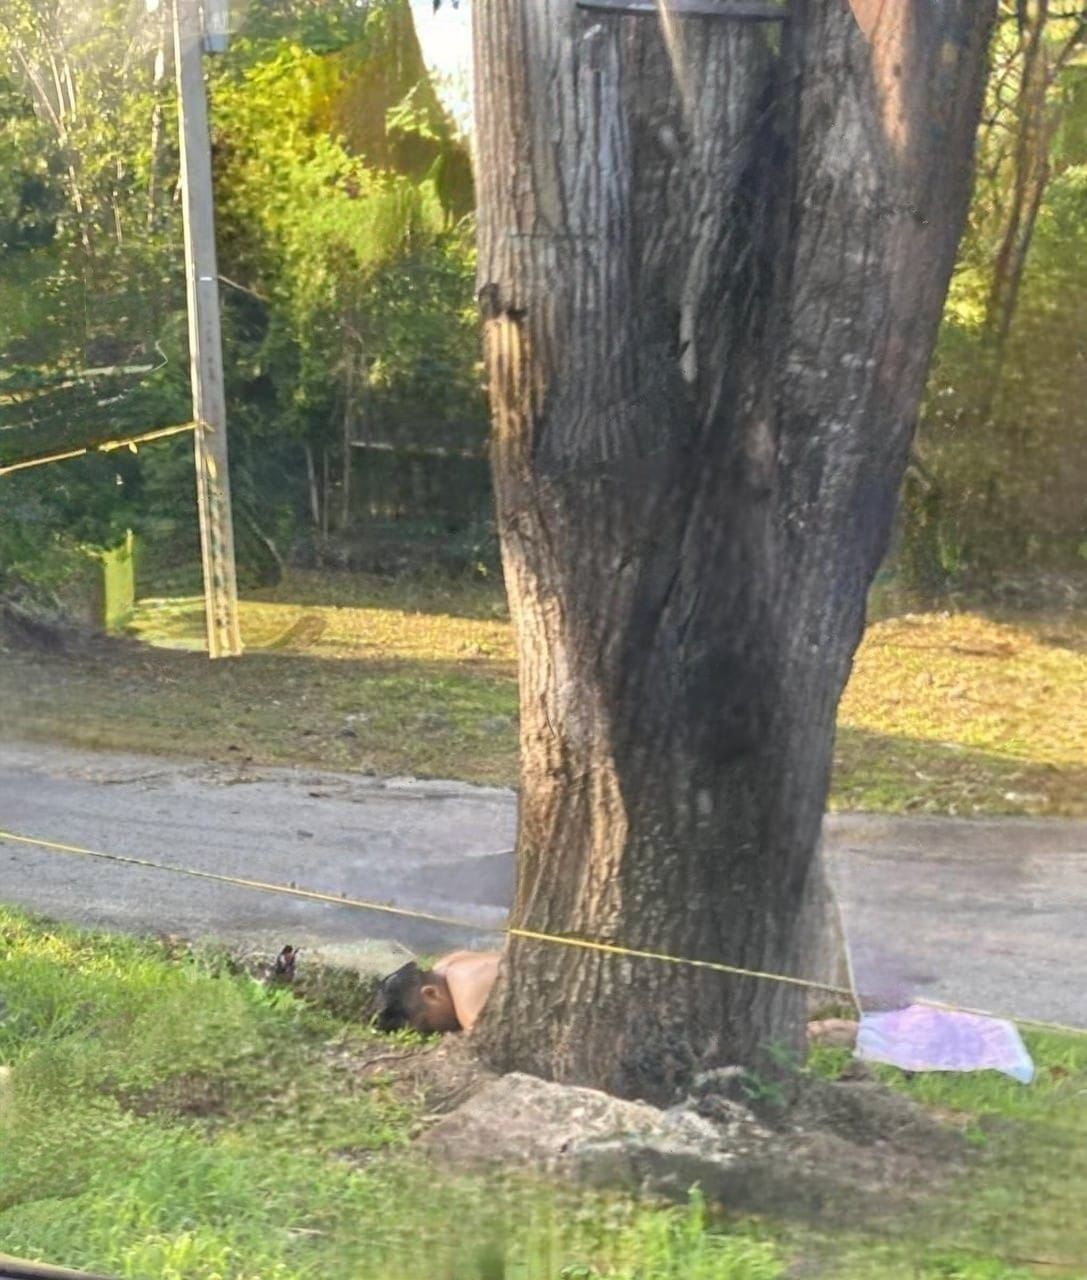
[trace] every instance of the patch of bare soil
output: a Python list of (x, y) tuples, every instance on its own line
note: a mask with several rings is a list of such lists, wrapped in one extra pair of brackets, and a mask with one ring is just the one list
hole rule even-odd
[(470, 1042), (465, 1036), (448, 1036), (423, 1044), (399, 1045), (391, 1039), (387, 1046), (375, 1045), (364, 1050), (340, 1048), (332, 1050), (338, 1065), (364, 1080), (379, 1075), (388, 1077), (396, 1091), (407, 1097), (422, 1099), (424, 1112), (421, 1130), (425, 1132), (498, 1080), (498, 1076), (484, 1068), (472, 1051)]
[(142, 1092), (123, 1095), (120, 1101), (134, 1114), (143, 1118), (158, 1117), (181, 1120), (207, 1120), (225, 1115), (230, 1109), (231, 1098), (228, 1084), (220, 1078), (202, 1073), (193, 1073), (178, 1076)]

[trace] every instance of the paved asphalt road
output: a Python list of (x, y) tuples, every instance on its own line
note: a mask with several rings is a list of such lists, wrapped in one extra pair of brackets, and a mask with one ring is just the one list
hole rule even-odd
[[(133, 931), (216, 937), (274, 950), (288, 940), (334, 959), (389, 968), (405, 953), (493, 943), (486, 930), (500, 926), (512, 894), (515, 797), (511, 792), (448, 783), (374, 779), (302, 769), (236, 768), (16, 744), (0, 745), (0, 828), (26, 835), (401, 905), (477, 921), (474, 933), (0, 843), (0, 900), (78, 923)], [(920, 995), (1007, 1012), (1087, 1026), (1087, 822), (1011, 820), (976, 821), (839, 814), (828, 819), (825, 835), (861, 991)]]

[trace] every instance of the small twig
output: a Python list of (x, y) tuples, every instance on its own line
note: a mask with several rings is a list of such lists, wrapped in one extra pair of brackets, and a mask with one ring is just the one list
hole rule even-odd
[(248, 295), (264, 303), (270, 303), (271, 300), (265, 295), (252, 288), (241, 284), (221, 274), (218, 277), (219, 282), (237, 291)]
[(363, 1069), (367, 1069), (380, 1063), (405, 1061), (417, 1056), (417, 1052), (413, 1050), (407, 1052), (396, 1054), (383, 1054), (366, 1060), (359, 1065)]

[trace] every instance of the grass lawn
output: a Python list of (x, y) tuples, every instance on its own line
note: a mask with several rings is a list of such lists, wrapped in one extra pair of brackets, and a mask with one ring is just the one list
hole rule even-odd
[(871, 624), (860, 648), (840, 708), (832, 807), (902, 812), (1085, 815), (1087, 807), (1087, 616), (1071, 615), (993, 620), (977, 614), (927, 613), (894, 617)]
[[(1003, 1280), (1055, 1273), (1052, 1267), (1000, 1261), (1009, 1256), (1079, 1263), (1087, 1254), (1087, 1040), (1031, 1037), (1040, 1079), (1029, 1089), (990, 1075), (960, 1078), (884, 1076), (945, 1113), (959, 1115), (982, 1152), (981, 1164), (958, 1195), (898, 1221), (891, 1233), (841, 1235), (786, 1223), (710, 1220), (697, 1203), (674, 1210), (585, 1193), (553, 1193), (528, 1183), (452, 1176), (416, 1165), (407, 1148), (423, 1117), (424, 1099), (393, 1085), (389, 1076), (352, 1069), (368, 1055), (398, 1053), (408, 1046), (372, 1036), (356, 1023), (234, 972), (214, 955), (170, 954), (158, 944), (56, 928), (0, 907), (0, 1165), (0, 1250), (100, 1270), (131, 1280), (312, 1280), (331, 1276), (384, 1280), (768, 1280), (820, 1275), (832, 1280)], [(815, 1066), (826, 1075), (840, 1069), (843, 1055), (823, 1050)]]
[[(516, 784), (517, 706), (515, 657), (503, 598), (495, 585), (386, 582), (361, 576), (294, 573), (278, 588), (246, 598), (241, 609), (247, 653), (239, 660), (208, 665), (201, 655), (203, 614), (199, 599), (145, 600), (131, 628), (146, 644), (107, 644), (73, 655), (7, 653), (0, 665), (0, 708), (12, 734), (82, 745), (272, 763), (302, 763), (385, 774), (447, 777), (506, 786)], [(832, 807), (897, 812), (1087, 815), (1087, 617), (1074, 614), (994, 620), (975, 614), (927, 613), (886, 618), (870, 625), (841, 707)]]

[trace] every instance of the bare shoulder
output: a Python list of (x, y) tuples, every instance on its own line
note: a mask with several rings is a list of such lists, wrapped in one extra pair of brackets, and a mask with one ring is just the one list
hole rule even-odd
[(484, 968), (489, 967), (496, 967), (501, 957), (501, 953), (496, 951), (477, 951), (461, 950), (446, 955), (437, 960), (432, 967), (433, 972), (445, 975), (450, 968), (460, 968), (468, 966)]
[(447, 958), (440, 973), (446, 982), (458, 1021), (463, 1031), (471, 1030), (485, 1005), (496, 980), (501, 957), (499, 952), (463, 952)]

